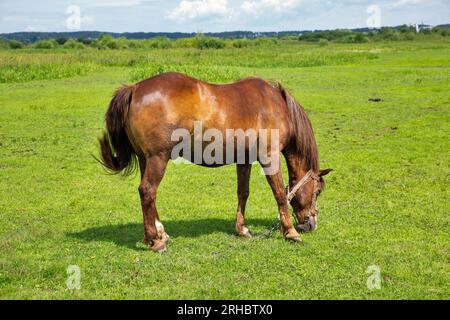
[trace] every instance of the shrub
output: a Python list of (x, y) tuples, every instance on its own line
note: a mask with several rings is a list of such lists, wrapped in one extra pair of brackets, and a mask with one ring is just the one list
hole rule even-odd
[(152, 39), (150, 43), (150, 47), (155, 48), (163, 49), (167, 49), (172, 47), (172, 42), (169, 38), (165, 37), (156, 37)]
[(144, 48), (146, 46), (146, 42), (143, 40), (128, 40), (127, 42), (127, 46), (130, 48), (136, 49), (137, 48)]
[(440, 36), (450, 36), (450, 29), (440, 28), (439, 27), (437, 31), (442, 35)]
[(245, 39), (239, 39), (232, 41), (232, 46), (236, 48), (244, 48), (252, 45), (253, 43), (252, 44), (251, 40)]
[(405, 35), (403, 36), (405, 40), (412, 41), (415, 39), (415, 34), (413, 33), (405, 33), (407, 34), (403, 34)]
[(400, 33), (411, 33), (415, 32), (415, 27), (411, 26), (404, 25), (400, 27), (399, 30)]
[(9, 47), (12, 49), (20, 49), (24, 47), (24, 43), (20, 41), (16, 40), (12, 40), (10, 41), (9, 42)]
[(89, 38), (78, 38), (77, 41), (85, 45), (90, 45), (95, 41)]
[(5, 40), (1, 38), (0, 39), (0, 47), (1, 49), (5, 49), (9, 48), (9, 43)]
[(182, 38), (175, 40), (174, 45), (177, 47), (186, 48), (190, 48), (194, 47), (193, 38)]
[(125, 49), (129, 48), (129, 40), (127, 38), (123, 37), (119, 38), (117, 38), (116, 41), (118, 48), (116, 49)]
[(69, 49), (84, 49), (85, 47), (85, 45), (84, 44), (79, 42), (74, 39), (69, 39), (64, 43), (63, 47)]
[(52, 49), (58, 47), (58, 43), (55, 40), (51, 39), (47, 39), (49, 40), (41, 40), (35, 43), (34, 47), (37, 49)]
[(353, 35), (347, 35), (343, 37), (336, 40), (337, 42), (346, 43), (354, 43), (355, 41), (355, 36)]
[(318, 43), (319, 46), (323, 47), (328, 45), (329, 44), (329, 40), (328, 40), (324, 38), (322, 39), (320, 39)]
[(125, 38), (114, 39), (111, 35), (102, 35), (101, 37), (97, 39), (94, 43), (94, 47), (98, 48), (99, 49), (123, 49), (128, 48), (127, 39)]
[(399, 32), (392, 28), (384, 27), (380, 29), (379, 33), (379, 37), (380, 37), (384, 40), (400, 40)]
[(68, 40), (67, 38), (62, 37), (60, 38), (55, 39), (56, 42), (60, 45), (64, 45)]
[(213, 37), (207, 37), (203, 35), (198, 35), (193, 38), (193, 44), (195, 48), (202, 49), (220, 49), (225, 47), (226, 45), (225, 41), (221, 39)]
[(365, 34), (361, 33), (357, 33), (354, 38), (354, 42), (357, 43), (365, 43), (369, 42), (369, 39)]

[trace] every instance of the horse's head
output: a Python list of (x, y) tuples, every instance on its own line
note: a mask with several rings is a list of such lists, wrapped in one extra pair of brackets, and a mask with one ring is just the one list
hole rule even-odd
[(314, 174), (308, 179), (302, 188), (301, 188), (295, 193), (295, 197), (292, 199), (291, 204), (293, 208), (295, 216), (297, 217), (298, 223), (296, 226), (297, 231), (304, 232), (314, 231), (317, 227), (318, 212), (317, 199), (321, 192), (323, 191), (325, 184), (323, 177), (333, 170), (331, 169), (320, 170), (318, 175)]

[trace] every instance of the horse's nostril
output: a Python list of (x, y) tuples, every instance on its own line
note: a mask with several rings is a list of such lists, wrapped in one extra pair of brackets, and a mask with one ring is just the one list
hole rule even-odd
[(296, 226), (297, 231), (302, 232), (307, 232), (311, 231), (311, 225), (307, 220), (305, 223), (299, 224)]

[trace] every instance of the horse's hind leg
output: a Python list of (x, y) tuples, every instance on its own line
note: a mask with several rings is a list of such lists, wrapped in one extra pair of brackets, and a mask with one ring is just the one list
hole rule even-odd
[(157, 155), (145, 159), (145, 169), (143, 166), (143, 161), (140, 161), (141, 167), (141, 182), (139, 188), (144, 224), (144, 241), (150, 245), (151, 250), (158, 252), (162, 252), (166, 251), (166, 243), (168, 239), (160, 222), (159, 219), (156, 207), (156, 202), (157, 190), (164, 175), (168, 160), (167, 156), (163, 155)]
[[(163, 225), (160, 221), (159, 215), (157, 211), (155, 211), (155, 223), (157, 231), (159, 237), (165, 241), (168, 241), (170, 237), (169, 236), (165, 231)], [(139, 162), (141, 177), (141, 182), (143, 178), (145, 173), (146, 163), (147, 161), (145, 157), (139, 157)]]
[(278, 206), (279, 215), (281, 224), (282, 232), (285, 239), (296, 242), (300, 242), (300, 236), (294, 227), (289, 213), (289, 210), (285, 188), (281, 171), (281, 164), (274, 175), (273, 172), (267, 173), (267, 165), (261, 164), (266, 174), (266, 178), (269, 184), (276, 199)]
[(249, 230), (245, 225), (245, 210), (246, 204), (249, 194), (249, 183), (251, 171), (251, 164), (237, 164), (237, 186), (238, 204), (236, 218), (236, 231), (238, 236), (247, 237), (251, 237), (251, 234)]

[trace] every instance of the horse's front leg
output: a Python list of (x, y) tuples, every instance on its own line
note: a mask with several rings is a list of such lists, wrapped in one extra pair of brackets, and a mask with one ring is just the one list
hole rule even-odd
[(272, 170), (266, 170), (270, 167), (262, 165), (265, 172), (266, 178), (271, 188), (277, 202), (282, 233), (285, 239), (290, 241), (299, 242), (301, 241), (299, 233), (296, 230), (293, 225), (289, 211), (286, 192), (281, 171), (281, 165), (279, 165), (277, 172), (273, 174)]
[(141, 182), (139, 188), (139, 192), (141, 200), (141, 204), (143, 213), (144, 227), (144, 241), (149, 245), (151, 250), (155, 252), (163, 252), (167, 250), (166, 244), (168, 240), (168, 237), (161, 222), (160, 223), (156, 207), (156, 202), (157, 190), (162, 179), (167, 165), (168, 159), (165, 155), (159, 155), (146, 158), (144, 162), (146, 166), (143, 166), (141, 160)]
[(245, 209), (247, 200), (249, 196), (249, 184), (252, 164), (237, 164), (237, 186), (238, 204), (236, 218), (236, 223), (235, 227), (238, 236), (247, 237), (252, 237), (250, 230), (246, 227), (245, 222)]

